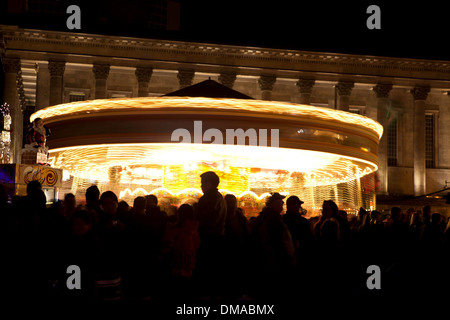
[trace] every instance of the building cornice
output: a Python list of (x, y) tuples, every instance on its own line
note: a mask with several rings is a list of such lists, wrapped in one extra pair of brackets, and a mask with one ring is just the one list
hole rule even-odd
[(16, 27), (0, 25), (0, 33), (5, 45), (6, 54), (15, 51), (19, 52), (26, 50), (45, 52), (49, 54), (80, 55), (127, 58), (131, 59), (168, 61), (188, 63), (195, 63), (218, 64), (231, 66), (276, 69), (280, 70), (347, 73), (351, 73), (363, 75), (420, 78), (426, 80), (450, 80), (450, 61), (427, 60), (330, 53), (301, 51), (198, 43), (166, 40), (161, 40), (63, 32), (23, 29)]

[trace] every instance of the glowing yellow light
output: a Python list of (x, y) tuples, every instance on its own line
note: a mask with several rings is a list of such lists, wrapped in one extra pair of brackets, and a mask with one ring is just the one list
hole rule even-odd
[[(182, 175), (187, 179), (188, 172), (193, 172), (191, 179), (198, 181), (198, 175), (200, 170), (199, 163), (216, 163), (215, 168), (220, 171), (236, 169), (236, 174), (248, 176), (247, 168), (262, 168), (266, 170), (282, 170), (292, 173), (305, 173), (304, 185), (308, 186), (333, 184), (353, 180), (376, 170), (376, 164), (365, 160), (323, 152), (283, 148), (274, 149), (269, 147), (199, 144), (112, 144), (108, 145), (97, 145), (70, 147), (50, 150), (51, 164), (56, 167), (67, 170), (77, 177), (102, 181), (110, 181), (110, 168), (117, 167), (129, 167), (130, 176), (134, 175), (132, 167), (159, 166), (152, 171), (152, 176), (163, 177), (167, 179), (174, 179), (175, 175)], [(179, 166), (180, 169), (163, 172), (162, 166)], [(264, 175), (269, 178), (270, 174), (261, 173), (261, 178), (257, 180), (264, 180)], [(142, 175), (144, 169), (137, 169), (142, 180)], [(126, 174), (124, 179), (130, 179)], [(188, 186), (179, 186), (183, 189)], [(171, 176), (166, 174), (171, 172)]]
[[(199, 175), (206, 170), (215, 170), (221, 178), (220, 192), (234, 194), (244, 202), (259, 201), (275, 191), (285, 194), (301, 195), (313, 209), (324, 199), (338, 199), (342, 208), (351, 208), (351, 204), (360, 207), (362, 185), (357, 179), (377, 170), (376, 145), (383, 132), (380, 124), (366, 117), (342, 111), (283, 102), (251, 100), (180, 97), (135, 98), (102, 99), (58, 105), (39, 110), (30, 118), (42, 117), (47, 124), (64, 125), (65, 120), (127, 115), (142, 115), (199, 114), (243, 116), (267, 120), (276, 119), (280, 124), (299, 120), (299, 125), (306, 124), (320, 129), (313, 132), (299, 128), (299, 133), (305, 133), (301, 140), (293, 136), (284, 136), (285, 145), (293, 148), (278, 148), (232, 145), (161, 143), (104, 144), (66, 147), (50, 150), (51, 165), (68, 171), (74, 178), (75, 187), (94, 182), (105, 188), (114, 187), (115, 192), (120, 192), (120, 198), (150, 193), (163, 197), (196, 197), (201, 195)], [(75, 139), (65, 141), (62, 137), (58, 145), (70, 145)], [(308, 140), (307, 135), (314, 136), (314, 140)]]
[(127, 113), (140, 114), (160, 110), (186, 110), (186, 108), (197, 110), (207, 110), (232, 111), (235, 113), (244, 112), (250, 112), (266, 116), (272, 114), (291, 116), (297, 116), (311, 120), (324, 120), (342, 124), (350, 124), (375, 133), (379, 139), (383, 132), (383, 127), (378, 123), (369, 118), (352, 113), (325, 108), (321, 108), (308, 105), (302, 105), (284, 102), (255, 100), (183, 97), (142, 97), (140, 98), (134, 98), (98, 99), (89, 101), (75, 102), (48, 107), (35, 112), (30, 118), (31, 121), (38, 117), (43, 118), (45, 122), (51, 122), (54, 118), (69, 117), (84, 117), (88, 112), (90, 117), (99, 116), (103, 116), (110, 113), (114, 114)]
[[(203, 196), (203, 192), (199, 189), (193, 188), (187, 188), (175, 193), (172, 192), (166, 188), (158, 188), (151, 191), (148, 191), (142, 188), (137, 188), (132, 191), (128, 188), (127, 189), (120, 191), (119, 198), (121, 199), (127, 195), (134, 196), (140, 193), (146, 195), (151, 194), (166, 193), (170, 196), (176, 196), (192, 194), (196, 193)], [(238, 195), (231, 191), (224, 189), (219, 189), (219, 192), (223, 195), (230, 194), (235, 195), (237, 199), (250, 198), (261, 200), (267, 197), (271, 196), (271, 193), (264, 193), (258, 196), (257, 194), (251, 191), (246, 191)], [(281, 192), (279, 193), (286, 196), (290, 193), (286, 192)]]

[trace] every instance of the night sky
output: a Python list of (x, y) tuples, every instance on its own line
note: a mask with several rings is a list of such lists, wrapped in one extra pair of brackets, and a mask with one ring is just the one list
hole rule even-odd
[[(279, 0), (269, 1), (231, 0), (227, 1), (183, 0), (172, 0), (181, 5), (180, 29), (176, 31), (150, 30), (142, 28), (147, 18), (149, 3), (156, 3), (158, 0), (88, 0), (54, 1), (64, 8), (71, 4), (77, 4), (81, 7), (82, 17), (82, 29), (76, 32), (93, 33), (175, 40), (243, 45), (250, 46), (305, 50), (338, 53), (346, 53), (445, 60), (450, 60), (449, 35), (448, 37), (450, 6), (434, 0), (425, 2), (409, 1), (325, 1), (301, 0), (293, 1)], [(14, 24), (29, 28), (69, 31), (64, 24), (69, 15), (62, 11), (60, 17), (47, 18), (5, 14), (6, 10), (0, 10), (0, 24)], [(366, 13), (367, 7), (373, 4), (378, 5), (381, 10), (381, 30), (369, 30), (366, 26), (366, 21), (371, 14)], [(4, 1), (2, 9), (6, 8), (8, 1)]]
[[(331, 52), (434, 59), (450, 59), (449, 32), (450, 28), (448, 8), (434, 1), (420, 2), (406, 1), (334, 1), (329, 3), (321, 1), (269, 1), (265, 2), (245, 1), (245, 7), (237, 5), (243, 1), (229, 1), (216, 5), (216, 1), (210, 1), (204, 6), (186, 1), (183, 14), (185, 37), (194, 40), (202, 40), (214, 42), (219, 39), (224, 42), (244, 45), (261, 46)], [(366, 13), (367, 7), (372, 4), (378, 5), (381, 10), (381, 30), (369, 30), (366, 25), (366, 20), (371, 15)]]

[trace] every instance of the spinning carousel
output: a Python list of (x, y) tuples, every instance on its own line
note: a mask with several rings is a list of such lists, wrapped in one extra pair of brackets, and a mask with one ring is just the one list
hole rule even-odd
[[(318, 214), (323, 200), (332, 199), (343, 209), (352, 212), (362, 207), (375, 208), (375, 173), (378, 163), (377, 152), (379, 140), (383, 130), (380, 124), (364, 116), (332, 109), (283, 102), (254, 100), (210, 80), (161, 97), (101, 99), (50, 106), (33, 114), (30, 121), (40, 117), (53, 134), (48, 141), (50, 166), (65, 171), (65, 186), (82, 199), (85, 189), (95, 183), (101, 191), (112, 190), (122, 199), (130, 203), (137, 195), (156, 194), (162, 203), (176, 205), (199, 198), (201, 194), (199, 174), (212, 169), (222, 179), (219, 188), (223, 194), (235, 194), (249, 217), (259, 211), (267, 195), (271, 192), (300, 196), (309, 215)], [(202, 92), (190, 95), (194, 91)]]

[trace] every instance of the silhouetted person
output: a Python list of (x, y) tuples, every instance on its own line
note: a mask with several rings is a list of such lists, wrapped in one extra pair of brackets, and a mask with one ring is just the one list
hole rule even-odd
[(131, 209), (129, 205), (126, 201), (122, 200), (119, 202), (118, 203), (117, 216), (119, 221), (121, 221), (125, 226), (129, 220), (130, 215), (130, 211)]
[(158, 275), (156, 267), (156, 251), (159, 246), (159, 240), (154, 234), (154, 230), (150, 216), (146, 214), (147, 201), (145, 197), (140, 196), (135, 198), (131, 209), (123, 210), (120, 218), (126, 226), (125, 235), (126, 233), (126, 259), (124, 281), (124, 291), (126, 296), (130, 299), (142, 299), (151, 296), (151, 292), (157, 291), (155, 288), (154, 277)]
[(198, 256), (198, 265), (197, 274), (202, 278), (200, 280), (207, 295), (217, 295), (223, 290), (221, 280), (223, 280), (222, 274), (224, 271), (224, 244), (226, 211), (226, 204), (224, 199), (218, 190), (220, 180), (216, 173), (210, 171), (200, 174), (203, 196), (199, 199), (197, 207), (197, 218), (199, 222), (199, 233), (201, 240)]
[(381, 214), (379, 211), (375, 210), (370, 213), (369, 230), (370, 241), (370, 245), (372, 248), (375, 246), (380, 249), (383, 243), (384, 239), (384, 234), (385, 230), (384, 225), (381, 218)]
[(152, 194), (145, 196), (146, 202), (146, 215), (149, 217), (152, 229), (152, 232), (155, 237), (155, 239), (158, 243), (160, 241), (164, 233), (164, 232), (168, 218), (166, 213), (159, 208), (158, 204), (158, 200), (156, 196)]
[(425, 227), (425, 229), (423, 233), (423, 237), (422, 239), (426, 247), (427, 247), (432, 250), (439, 249), (440, 249), (441, 246), (443, 242), (443, 231), (440, 224), (441, 220), (441, 216), (439, 213), (435, 213), (431, 215), (431, 224)]
[(125, 249), (124, 247), (125, 225), (118, 219), (118, 199), (114, 192), (110, 191), (106, 191), (101, 194), (100, 199), (100, 204), (101, 210), (99, 216), (98, 226), (96, 231), (100, 239), (103, 250), (102, 258), (100, 262), (99, 273), (97, 276), (97, 291), (99, 295), (99, 299), (106, 300), (114, 300), (122, 298), (122, 285), (121, 280), (125, 261), (124, 260)]
[(145, 197), (139, 196), (141, 197), (136, 197), (133, 202), (133, 206), (132, 211), (133, 214), (145, 214), (146, 212), (147, 202)]
[(220, 181), (219, 177), (214, 172), (210, 171), (200, 175), (201, 179), (201, 187), (204, 194), (199, 200), (198, 205), (198, 213), (197, 217), (199, 221), (199, 230), (201, 237), (218, 237), (226, 235), (225, 234), (226, 204), (221, 194), (219, 193), (218, 188)]
[(328, 219), (332, 217), (336, 219), (339, 215), (339, 210), (337, 206), (334, 201), (330, 200), (325, 200), (323, 201), (322, 210), (322, 214), (319, 219), (314, 226), (314, 236), (318, 239), (320, 235), (320, 229), (323, 222)]
[(249, 235), (247, 223), (248, 223), (247, 219), (243, 213), (242, 209), (237, 207), (237, 200), (235, 196), (231, 194), (227, 194), (224, 198), (226, 205), (227, 209), (225, 225), (225, 234), (229, 242), (233, 243), (238, 246), (245, 245), (248, 239)]
[[(96, 291), (95, 284), (95, 276), (98, 271), (99, 256), (101, 253), (101, 243), (94, 231), (92, 225), (92, 219), (90, 214), (85, 210), (81, 210), (75, 212), (72, 216), (70, 222), (70, 234), (65, 245), (63, 252), (64, 256), (62, 265), (60, 282), (59, 284), (60, 288), (64, 293), (67, 298), (74, 299), (82, 299), (91, 300), (95, 298)], [(71, 265), (77, 265), (81, 271), (81, 289), (73, 290), (68, 290), (65, 282), (67, 278), (66, 268)]]
[(341, 239), (339, 225), (338, 221), (334, 217), (330, 217), (324, 221), (321, 225), (319, 232), (319, 244), (321, 249), (325, 249), (326, 252), (330, 252), (335, 250), (339, 248)]
[(409, 226), (405, 224), (402, 212), (400, 207), (391, 207), (391, 216), (388, 226), (387, 224), (386, 255), (386, 270), (390, 270), (387, 274), (387, 284), (392, 283), (394, 291), (398, 289), (399, 284), (404, 281), (402, 271), (406, 267), (410, 252), (410, 242), (408, 242), (409, 230)]
[(358, 222), (356, 226), (356, 231), (365, 235), (366, 235), (369, 229), (370, 225), (370, 215), (368, 211), (361, 207), (359, 210), (358, 215)]
[(40, 182), (36, 180), (32, 180), (34, 181), (30, 181), (27, 185), (27, 195), (29, 196), (33, 196), (39, 192), (39, 190), (42, 190), (42, 186)]
[(64, 205), (62, 201), (57, 201), (51, 205), (51, 207), (43, 212), (39, 218), (40, 232), (40, 237), (42, 241), (41, 250), (42, 263), (46, 265), (45, 270), (46, 276), (48, 280), (55, 280), (58, 276), (58, 264), (60, 260), (59, 257), (64, 250), (64, 247), (69, 229), (69, 222), (64, 215)]
[(391, 217), (389, 226), (391, 246), (397, 250), (400, 250), (404, 248), (405, 242), (407, 238), (408, 226), (403, 221), (403, 216), (401, 210), (401, 208), (397, 207), (391, 207)]
[(422, 211), (423, 217), (423, 221), (425, 225), (425, 227), (429, 226), (431, 223), (431, 207), (428, 205), (427, 205), (423, 207)]
[(251, 234), (254, 255), (253, 259), (255, 274), (256, 278), (253, 282), (254, 295), (278, 297), (283, 294), (283, 287), (292, 277), (296, 261), (294, 248), (291, 235), (287, 226), (283, 223), (281, 215), (285, 197), (278, 193), (274, 193), (266, 200), (266, 205), (257, 218)]
[(19, 255), (15, 258), (17, 263), (15, 272), (20, 275), (16, 285), (22, 288), (26, 286), (32, 293), (37, 295), (39, 291), (43, 292), (47, 285), (47, 262), (43, 263), (37, 263), (43, 258), (42, 255), (46, 255), (45, 239), (42, 235), (40, 221), (47, 215), (46, 198), (45, 194), (40, 187), (40, 182), (34, 181), (28, 188), (27, 186), (27, 196), (21, 197), (17, 210), (17, 214), (19, 218), (19, 223), (15, 233), (15, 240), (13, 240), (16, 245), (16, 251)]
[(155, 195), (151, 194), (145, 196), (147, 214), (152, 214), (153, 212), (157, 212), (161, 211), (159, 207), (158, 206), (158, 199)]
[(289, 229), (293, 240), (294, 246), (298, 254), (301, 252), (303, 252), (311, 246), (313, 239), (312, 231), (309, 220), (302, 216), (303, 211), (301, 206), (304, 202), (300, 200), (297, 196), (291, 196), (287, 199), (286, 204), (287, 210), (282, 219)]
[(296, 196), (290, 196), (286, 202), (286, 212), (283, 216), (283, 221), (287, 226), (291, 234), (296, 254), (296, 265), (295, 278), (290, 281), (293, 286), (297, 286), (306, 290), (305, 285), (306, 275), (311, 268), (311, 264), (314, 242), (314, 238), (310, 221), (302, 216), (307, 212), (302, 207), (303, 202)]
[(433, 213), (431, 216), (430, 223), (424, 227), (421, 250), (417, 250), (418, 254), (415, 255), (416, 259), (414, 263), (416, 266), (415, 270), (417, 270), (413, 275), (417, 280), (417, 293), (427, 292), (431, 294), (444, 292), (450, 283), (448, 279), (448, 271), (450, 264), (448, 250), (444, 242), (444, 232), (441, 224), (442, 216), (438, 213)]
[(86, 204), (86, 208), (89, 213), (90, 213), (92, 220), (92, 224), (95, 230), (97, 228), (102, 210), (101, 210), (99, 201), (100, 195), (100, 191), (97, 186), (93, 185), (89, 187), (88, 187), (85, 193)]
[(425, 228), (425, 225), (423, 220), (423, 216), (422, 212), (418, 211), (412, 215), (409, 229), (410, 237), (411, 244), (416, 248), (420, 243), (422, 239)]
[(225, 228), (226, 250), (226, 270), (225, 277), (227, 278), (226, 285), (226, 293), (231, 296), (239, 296), (244, 294), (248, 290), (247, 281), (247, 277), (243, 270), (247, 270), (249, 267), (249, 259), (248, 255), (249, 245), (249, 234), (247, 218), (244, 215), (242, 209), (237, 207), (237, 198), (232, 194), (227, 194), (224, 198), (226, 203), (227, 209)]
[(370, 214), (370, 225), (378, 225), (382, 223), (381, 218), (381, 213), (379, 211), (375, 210), (373, 210)]
[(315, 289), (326, 287), (332, 293), (341, 293), (346, 292), (352, 284), (350, 276), (352, 272), (350, 270), (351, 261), (348, 259), (352, 256), (343, 249), (339, 223), (337, 219), (333, 217), (331, 217), (322, 222), (321, 227), (320, 227), (315, 261), (317, 264), (315, 269), (319, 277), (317, 281)]
[(99, 228), (102, 232), (106, 229), (123, 229), (124, 225), (119, 221), (118, 216), (118, 199), (114, 192), (110, 191), (102, 192), (102, 194), (99, 201), (101, 210), (99, 217)]
[(46, 210), (46, 198), (45, 194), (42, 190), (41, 184), (37, 181), (31, 181), (27, 186), (27, 195), (21, 198), (18, 205), (18, 215), (20, 227), (23, 231), (28, 232), (33, 232), (37, 231), (40, 216), (44, 214)]
[(65, 193), (63, 204), (63, 214), (66, 218), (66, 219), (70, 220), (73, 213), (75, 212), (76, 208), (76, 200), (75, 195), (71, 193), (67, 193), (66, 195)]
[(336, 218), (339, 224), (340, 230), (340, 234), (343, 247), (344, 246), (350, 245), (351, 241), (352, 241), (351, 237), (352, 237), (351, 229), (349, 224), (347, 216), (347, 212), (344, 210), (339, 210)]
[(165, 288), (171, 296), (187, 298), (192, 294), (192, 283), (193, 273), (196, 267), (197, 255), (200, 243), (200, 237), (198, 233), (198, 225), (193, 208), (188, 204), (184, 204), (179, 207), (177, 215), (178, 219), (176, 223), (167, 226), (163, 239), (163, 254), (166, 259), (165, 261), (168, 273), (169, 284)]
[(333, 252), (338, 249), (341, 245), (341, 235), (339, 223), (337, 217), (339, 214), (338, 208), (334, 202), (330, 200), (323, 202), (322, 212), (322, 216), (315, 227), (320, 251), (321, 250), (328, 253)]

